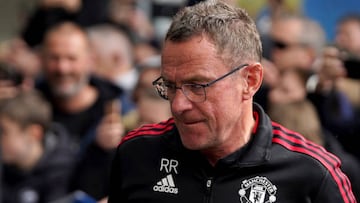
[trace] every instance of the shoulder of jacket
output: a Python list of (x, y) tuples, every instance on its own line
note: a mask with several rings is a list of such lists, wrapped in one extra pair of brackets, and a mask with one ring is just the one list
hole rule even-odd
[(147, 136), (156, 137), (163, 135), (170, 131), (175, 127), (174, 120), (175, 119), (171, 118), (167, 120), (156, 124), (146, 124), (140, 127), (129, 132), (128, 134), (124, 136), (119, 145), (121, 145), (126, 142), (127, 142), (136, 138)]
[(343, 199), (349, 202), (353, 202), (354, 198), (351, 192), (349, 193), (351, 187), (348, 179), (344, 173), (340, 170), (341, 163), (339, 158), (325, 150), (323, 147), (316, 144), (312, 142), (307, 140), (301, 135), (284, 127), (274, 122), (272, 123), (273, 129), (273, 137), (272, 142), (281, 146), (291, 152), (307, 155), (304, 157), (311, 157), (310, 159), (316, 161), (322, 165), (324, 170), (326, 170), (337, 186)]
[(327, 168), (330, 167), (340, 167), (340, 160), (334, 155), (330, 153), (323, 147), (312, 142), (308, 140), (298, 133), (288, 129), (277, 123), (272, 122), (273, 133), (273, 137), (272, 142), (281, 146), (292, 152), (304, 154), (318, 161)]

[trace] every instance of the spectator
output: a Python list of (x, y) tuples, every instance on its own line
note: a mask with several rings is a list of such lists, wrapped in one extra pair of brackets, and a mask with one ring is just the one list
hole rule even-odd
[(344, 49), (345, 50), (351, 54), (356, 56), (360, 58), (360, 36), (359, 38), (360, 32), (360, 15), (358, 14), (353, 14), (345, 16), (338, 22), (337, 28), (337, 32), (335, 38), (335, 43), (340, 49)]
[(141, 65), (141, 70), (139, 79), (136, 87), (134, 93), (134, 101), (136, 102), (138, 115), (139, 116), (136, 128), (144, 124), (157, 123), (164, 120), (168, 119), (171, 115), (171, 114), (168, 102), (164, 101), (159, 97), (151, 84), (156, 78), (160, 73), (160, 57), (158, 56), (150, 60), (146, 63)]
[(255, 97), (255, 101), (257, 102), (267, 110), (268, 98), (268, 94), (271, 89), (275, 87), (280, 80), (281, 73), (289, 69), (303, 69), (309, 71), (314, 71), (313, 65), (320, 54), (325, 43), (325, 36), (320, 26), (316, 22), (301, 16), (288, 14), (284, 14), (272, 19), (272, 25), (270, 30), (271, 46), (270, 59), (272, 63), (263, 60), (262, 62), (265, 66), (264, 77), (264, 83), (262, 87)]
[(0, 108), (1, 150), (2, 159), (4, 166), (2, 185), (2, 203), (45, 203), (62, 197), (66, 195), (74, 160), (74, 152), (68, 139), (68, 134), (60, 125), (52, 124), (51, 120), (51, 107), (37, 92), (23, 92), (14, 97), (3, 101)]
[[(273, 41), (273, 47), (271, 57), (273, 63), (280, 73), (290, 69), (302, 69), (306, 71), (311, 71), (315, 74), (306, 82), (307, 92), (307, 98), (315, 105), (323, 127), (331, 131), (336, 136), (348, 136), (349, 132), (357, 128), (354, 115), (354, 110), (350, 104), (348, 99), (343, 93), (336, 90), (332, 90), (331, 85), (321, 82), (322, 87), (318, 86), (321, 90), (315, 88), (316, 84), (317, 73), (320, 73), (319, 77), (323, 78), (319, 66), (325, 40), (324, 34), (320, 26), (313, 21), (300, 16), (288, 15), (283, 15), (274, 19), (270, 33)], [(260, 90), (256, 100), (266, 107), (265, 101), (269, 101), (268, 94), (274, 86), (269, 87), (266, 86)], [(272, 81), (283, 81), (279, 78)], [(277, 100), (283, 100), (279, 96)], [(295, 91), (292, 95), (296, 95)], [(270, 75), (265, 73), (265, 76)]]
[(106, 196), (107, 189), (108, 171), (111, 162), (114, 149), (118, 144), (124, 131), (120, 113), (121, 109), (120, 97), (122, 93), (121, 89), (108, 82), (91, 76), (92, 67), (94, 66), (91, 56), (91, 51), (88, 39), (86, 33), (78, 26), (70, 22), (66, 22), (55, 27), (48, 31), (45, 37), (42, 56), (44, 71), (44, 81), (40, 83), (38, 87), (52, 104), (54, 120), (63, 124), (70, 133), (77, 144), (79, 148), (78, 162), (76, 171), (72, 180), (74, 190), (82, 190), (97, 199)]
[(272, 40), (271, 60), (280, 71), (288, 69), (300, 68), (302, 69), (311, 70), (316, 59), (321, 53), (326, 41), (324, 33), (321, 27), (315, 22), (309, 19), (300, 16), (292, 15), (281, 15), (280, 17), (274, 18), (272, 24), (270, 32), (270, 36)]
[(94, 71), (96, 75), (103, 78), (113, 82), (115, 84), (125, 90), (127, 94), (131, 95), (134, 88), (138, 79), (138, 72), (134, 64), (134, 53), (133, 47), (130, 40), (126, 34), (118, 29), (110, 25), (98, 25), (88, 29), (88, 33), (90, 41), (94, 51), (95, 57), (95, 67)]

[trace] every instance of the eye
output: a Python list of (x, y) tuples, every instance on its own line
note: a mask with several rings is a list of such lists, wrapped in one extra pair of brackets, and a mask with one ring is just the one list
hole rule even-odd
[(204, 89), (203, 85), (199, 84), (188, 84), (187, 86), (191, 92), (194, 92), (192, 93), (200, 95), (204, 93)]
[(194, 90), (198, 89), (202, 89), (203, 87), (203, 85), (199, 84), (189, 84), (189, 87), (192, 89), (196, 89)]

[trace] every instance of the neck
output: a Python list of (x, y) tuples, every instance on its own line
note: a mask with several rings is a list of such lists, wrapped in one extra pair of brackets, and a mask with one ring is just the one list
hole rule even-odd
[(211, 165), (215, 166), (218, 161), (223, 158), (233, 153), (241, 148), (245, 145), (250, 141), (252, 132), (255, 122), (253, 116), (252, 107), (251, 110), (243, 113), (240, 117), (239, 122), (230, 129), (227, 133), (229, 132), (228, 139), (223, 141), (221, 145), (202, 151), (202, 152), (208, 160)]
[(94, 87), (90, 86), (86, 86), (77, 94), (71, 97), (61, 99), (57, 101), (57, 105), (64, 111), (69, 113), (73, 113), (81, 111), (90, 107), (96, 100), (98, 96), (98, 92)]

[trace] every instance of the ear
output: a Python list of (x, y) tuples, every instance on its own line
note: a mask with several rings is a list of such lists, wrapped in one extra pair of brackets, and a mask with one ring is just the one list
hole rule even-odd
[(26, 128), (27, 134), (31, 136), (32, 139), (38, 141), (42, 141), (44, 136), (44, 131), (42, 126), (38, 124), (32, 124), (30, 125)]
[(259, 63), (255, 63), (248, 65), (244, 70), (244, 75), (245, 85), (243, 89), (243, 98), (244, 100), (248, 100), (252, 98), (261, 86), (263, 78), (263, 68), (261, 64)]

